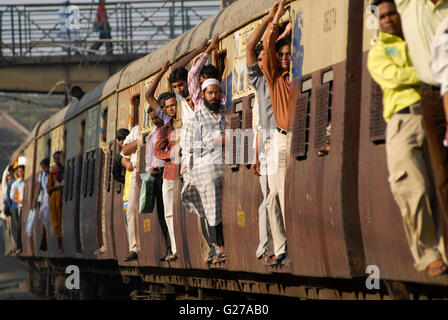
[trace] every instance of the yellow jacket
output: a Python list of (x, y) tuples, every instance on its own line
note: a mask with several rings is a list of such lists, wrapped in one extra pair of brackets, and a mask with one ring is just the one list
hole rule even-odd
[(420, 100), (420, 80), (410, 59), (406, 43), (404, 40), (397, 36), (381, 32), (378, 42), (371, 49), (368, 55), (367, 66), (372, 78), (379, 84), (383, 91), (383, 116), (386, 122), (391, 118), (394, 113), (414, 104)]

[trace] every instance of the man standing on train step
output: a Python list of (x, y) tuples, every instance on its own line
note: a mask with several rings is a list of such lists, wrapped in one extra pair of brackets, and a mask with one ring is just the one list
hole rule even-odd
[(165, 111), (167, 115), (171, 117), (171, 120), (160, 128), (158, 134), (154, 149), (154, 155), (159, 159), (165, 161), (165, 167), (163, 173), (163, 180), (162, 189), (165, 215), (165, 219), (168, 229), (171, 247), (169, 248), (167, 254), (160, 260), (168, 261), (177, 259), (177, 252), (174, 229), (174, 183), (178, 176), (179, 166), (174, 161), (177, 157), (175, 153), (179, 149), (175, 148), (177, 141), (174, 125), (178, 105), (175, 94), (171, 93), (172, 94), (165, 99)]
[[(170, 120), (164, 121), (164, 125), (159, 129), (154, 148), (154, 155), (159, 159), (165, 161), (165, 166), (163, 172), (163, 178), (162, 189), (164, 209), (164, 217), (168, 231), (170, 247), (167, 246), (167, 253), (159, 260), (164, 261), (168, 261), (177, 259), (177, 250), (174, 231), (174, 184), (178, 174), (179, 165), (172, 161), (178, 158), (175, 153), (179, 151), (176, 147), (177, 139), (175, 129), (175, 122), (178, 105), (175, 94), (170, 92), (163, 95), (164, 110), (163, 115)], [(163, 76), (167, 71), (169, 67), (169, 60), (163, 64), (161, 71), (149, 86), (145, 95), (151, 109), (156, 111), (160, 109), (159, 102), (155, 99), (154, 94)]]
[(128, 233), (128, 238), (130, 255), (123, 260), (127, 262), (138, 259), (136, 240), (136, 234), (135, 230), (136, 226), (135, 219), (138, 210), (137, 203), (137, 188), (138, 190), (137, 181), (137, 154), (138, 146), (141, 145), (141, 136), (139, 133), (139, 127), (138, 125), (140, 100), (139, 95), (131, 99), (134, 114), (133, 115), (133, 123), (134, 125), (129, 134), (123, 142), (122, 155), (130, 157), (130, 161), (133, 168), (134, 168), (131, 173), (129, 190), (128, 205), (126, 212), (127, 227)]
[(375, 0), (374, 5), (378, 7), (381, 32), (378, 41), (369, 53), (367, 65), (372, 78), (380, 85), (383, 91), (383, 117), (387, 123), (386, 138), (386, 149), (390, 188), (401, 211), (406, 236), (415, 264), (416, 269), (420, 271), (426, 270), (430, 276), (438, 276), (446, 271), (446, 261), (444, 244), (440, 230), (440, 225), (435, 204), (431, 203), (434, 191), (430, 172), (429, 161), (426, 150), (427, 146), (426, 137), (421, 113), (420, 80), (409, 56), (407, 46), (402, 31), (401, 20), (393, 0)]
[(11, 186), (10, 195), (11, 200), (17, 204), (17, 209), (14, 210), (12, 215), (13, 229), (14, 240), (16, 244), (16, 254), (20, 254), (22, 251), (22, 241), (21, 234), (22, 226), (21, 222), (23, 205), (25, 184), (24, 179), (24, 172), (25, 168), (22, 164), (16, 168), (16, 171), (18, 178)]
[(291, 41), (289, 37), (277, 41), (279, 33), (279, 22), (281, 18), (285, 13), (285, 0), (282, 0), (277, 6), (275, 3), (271, 10), (276, 10), (273, 20), (269, 23), (267, 33), (263, 41), (262, 64), (262, 71), (269, 88), (273, 112), (277, 125), (277, 130), (271, 139), (266, 141), (266, 150), (268, 177), (268, 184), (270, 191), (267, 200), (268, 215), (274, 243), (274, 249), (276, 257), (270, 264), (284, 264), (289, 261), (286, 248), (285, 221), (285, 194), (284, 190), (286, 171), (287, 141), (287, 132), (291, 124), (292, 112), (289, 102), (289, 94), (290, 82), (289, 75), (291, 60)]
[[(195, 112), (192, 119), (187, 124), (185, 130), (184, 150), (182, 166), (186, 165), (190, 168), (182, 168), (182, 172), (186, 171), (191, 172), (191, 179), (184, 187), (182, 191), (182, 202), (190, 211), (199, 214), (205, 223), (208, 235), (204, 235), (209, 243), (211, 249), (208, 263), (217, 263), (226, 261), (222, 225), (221, 209), (223, 162), (223, 149), (225, 145), (224, 133), (225, 113), (225, 106), (220, 103), (221, 93), (220, 81), (216, 79), (208, 79), (203, 82), (200, 93), (202, 97), (204, 106)], [(192, 97), (196, 94), (197, 88), (192, 88)], [(197, 192), (191, 192), (187, 190), (197, 190)]]
[[(279, 2), (275, 2), (273, 7), (269, 14), (254, 31), (247, 42), (246, 51), (246, 55), (248, 74), (248, 81), (255, 90), (256, 100), (253, 109), (253, 121), (254, 133), (256, 137), (255, 142), (255, 163), (251, 167), (254, 172), (259, 178), (260, 185), (263, 195), (263, 200), (259, 207), (259, 245), (256, 252), (257, 259), (262, 259), (265, 263), (269, 264), (275, 257), (273, 253), (273, 241), (267, 211), (267, 199), (269, 192), (267, 184), (265, 141), (270, 140), (277, 127), (273, 112), (271, 100), (269, 93), (269, 88), (262, 72), (262, 60), (263, 46), (260, 41), (268, 26), (273, 19), (278, 7)], [(280, 233), (275, 236), (283, 238), (278, 242), (283, 242), (285, 238), (285, 233)], [(280, 206), (276, 206), (276, 210), (280, 210)]]
[(446, 124), (442, 99), (440, 95), (440, 85), (432, 73), (430, 66), (430, 48), (438, 27), (448, 15), (448, 1), (444, 0), (395, 0), (397, 9), (401, 16), (404, 36), (408, 46), (411, 59), (415, 67), (418, 77), (422, 80), (421, 93), (421, 107), (423, 120), (428, 144), (428, 148), (432, 166), (436, 192), (440, 209), (440, 217), (445, 233), (448, 231), (448, 148), (443, 147), (443, 142)]

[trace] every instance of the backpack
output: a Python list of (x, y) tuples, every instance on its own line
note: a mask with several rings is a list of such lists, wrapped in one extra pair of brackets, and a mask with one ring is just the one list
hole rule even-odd
[(121, 158), (123, 157), (119, 154), (118, 154), (114, 157), (113, 164), (112, 172), (113, 178), (114, 180), (122, 184), (126, 183), (125, 182), (125, 173), (126, 171), (124, 167), (121, 163)]

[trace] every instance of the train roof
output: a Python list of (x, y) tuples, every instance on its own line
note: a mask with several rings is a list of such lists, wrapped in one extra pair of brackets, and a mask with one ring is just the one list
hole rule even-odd
[(204, 39), (209, 39), (215, 34), (225, 36), (236, 30), (240, 27), (265, 14), (272, 5), (272, 0), (257, 0), (257, 6), (248, 6), (246, 1), (237, 1), (225, 9), (205, 20), (190, 30), (177, 37), (157, 50), (131, 63), (119, 71), (85, 94), (80, 101), (76, 101), (71, 103), (49, 118), (37, 124), (29, 136), (16, 151), (14, 155), (23, 151), (30, 142), (33, 139), (47, 133), (64, 122), (75, 117), (115, 92), (123, 90), (143, 80), (161, 69), (162, 63), (168, 59), (173, 62), (200, 45)]

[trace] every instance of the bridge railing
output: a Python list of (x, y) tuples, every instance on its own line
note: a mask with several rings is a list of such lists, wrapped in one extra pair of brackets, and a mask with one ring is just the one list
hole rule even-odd
[[(113, 47), (113, 54), (147, 53), (152, 51), (206, 19), (220, 10), (220, 1), (194, 0), (196, 1), (176, 0), (134, 1), (130, 2), (109, 0), (105, 3), (111, 31), (111, 39), (99, 39), (99, 32), (93, 28), (99, 1), (93, 1), (89, 3), (79, 3), (72, 1), (68, 4), (31, 3), (27, 4), (0, 5), (0, 56), (33, 56), (71, 54), (101, 54), (106, 51), (106, 43), (111, 42)], [(102, 46), (97, 50), (96, 42), (103, 42)]]

